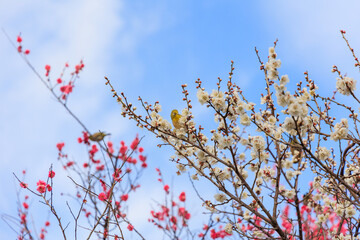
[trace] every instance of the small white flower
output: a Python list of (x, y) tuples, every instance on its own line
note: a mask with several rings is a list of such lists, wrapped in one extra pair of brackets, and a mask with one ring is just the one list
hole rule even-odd
[(186, 167), (185, 166), (181, 164), (177, 164), (176, 166), (180, 172), (185, 172), (186, 171)]
[(194, 180), (199, 180), (199, 179), (197, 174), (194, 174), (190, 177)]
[(304, 117), (304, 114), (306, 117), (307, 111), (307, 107), (302, 104), (301, 104), (297, 101), (296, 101), (289, 105), (288, 110), (289, 114), (294, 117)]
[(286, 169), (290, 169), (293, 165), (293, 162), (289, 160), (287, 160), (283, 163), (283, 167)]
[(344, 95), (349, 95), (356, 90), (356, 85), (357, 81), (352, 78), (348, 77), (345, 77), (341, 78), (337, 78), (336, 87), (339, 92), (340, 93)]
[(252, 110), (254, 108), (255, 104), (256, 103), (249, 102), (249, 103), (245, 105), (245, 109), (248, 111)]
[(240, 160), (244, 160), (246, 155), (244, 154), (246, 153), (241, 153), (240, 155), (239, 153), (239, 158)]
[(321, 195), (319, 194), (315, 194), (313, 197), (314, 202), (315, 201), (320, 201), (318, 200), (322, 199)]
[(250, 212), (247, 210), (246, 210), (243, 216), (244, 220), (249, 220), (251, 217)]
[(198, 100), (200, 103), (202, 105), (208, 101), (209, 99), (209, 94), (201, 89), (200, 88), (197, 92), (197, 96)]
[(238, 133), (240, 131), (240, 127), (238, 126), (235, 127), (231, 130), (235, 133)]
[(326, 222), (327, 218), (327, 215), (321, 214), (320, 214), (317, 216), (318, 218), (316, 222), (316, 224), (320, 226), (321, 225)]
[(356, 213), (356, 211), (354, 207), (352, 206), (348, 206), (350, 207), (347, 207), (345, 212), (346, 214), (346, 216), (344, 217), (348, 218), (353, 217)]
[(249, 126), (251, 124), (251, 120), (248, 116), (247, 114), (243, 114), (240, 119), (240, 123), (245, 126)]
[(245, 170), (241, 170), (240, 173), (242, 177), (246, 180), (248, 176), (248, 172)]
[(247, 192), (243, 192), (241, 195), (241, 199), (246, 199), (248, 196)]
[(252, 147), (253, 147), (255, 151), (260, 151), (265, 150), (265, 141), (263, 137), (261, 136), (253, 136), (251, 140)]
[(161, 112), (162, 108), (160, 104), (155, 104), (154, 109), (156, 112)]
[(282, 77), (281, 75), (280, 82), (281, 85), (286, 85), (289, 81), (289, 79), (288, 75), (283, 75)]
[(226, 200), (226, 195), (221, 193), (217, 194), (214, 195), (215, 200), (222, 203), (223, 202)]
[(318, 150), (316, 154), (315, 152), (315, 156), (319, 158), (321, 160), (325, 160), (329, 158), (331, 154), (330, 150), (329, 150), (325, 147), (318, 147), (318, 149), (316, 150)]
[(295, 197), (295, 190), (293, 189), (291, 190), (286, 190), (285, 195), (287, 198), (292, 199)]
[(276, 121), (276, 119), (272, 114), (268, 119), (269, 122), (273, 125), (275, 125)]
[(269, 56), (273, 55), (275, 52), (275, 48), (273, 47), (269, 47), (268, 52), (269, 52)]
[(244, 146), (249, 144), (249, 143), (248, 139), (243, 138), (240, 140), (240, 144)]
[(231, 223), (227, 223), (224, 228), (224, 231), (229, 234), (231, 235), (233, 230), (232, 227), (233, 227)]
[(262, 178), (258, 178), (257, 180), (256, 178), (256, 185), (259, 186), (263, 184), (263, 179)]
[(286, 173), (286, 177), (289, 181), (295, 176), (293, 171), (292, 170), (288, 170)]

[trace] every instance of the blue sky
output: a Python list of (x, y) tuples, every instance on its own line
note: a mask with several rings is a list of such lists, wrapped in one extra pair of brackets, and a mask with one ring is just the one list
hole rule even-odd
[[(122, 140), (129, 142), (137, 134), (146, 136), (143, 143), (149, 159), (149, 167), (144, 178), (147, 183), (134, 200), (134, 205), (141, 206), (140, 210), (132, 216), (134, 222), (144, 228), (149, 235), (153, 233), (146, 227), (148, 215), (139, 214), (150, 209), (151, 200), (143, 200), (151, 191), (154, 200), (161, 190), (156, 180), (155, 167), (162, 167), (169, 182), (191, 189), (186, 178), (174, 176), (175, 166), (168, 161), (172, 152), (157, 149), (152, 136), (135, 127), (133, 123), (121, 117), (119, 108), (104, 84), (103, 76), (108, 76), (119, 92), (124, 91), (134, 104), (139, 95), (150, 102), (158, 101), (162, 104), (164, 115), (168, 115), (173, 108), (183, 108), (180, 84), (187, 83), (194, 102), (195, 100), (194, 81), (200, 77), (208, 91), (216, 86), (217, 77), (226, 78), (230, 68), (230, 61), (235, 60), (235, 73), (234, 78), (250, 98), (257, 102), (259, 89), (263, 89), (263, 78), (254, 50), (255, 46), (260, 50), (260, 54), (265, 62), (268, 47), (278, 38), (277, 54), (282, 61), (281, 74), (288, 74), (292, 82), (303, 79), (303, 71), (308, 70), (311, 78), (316, 81), (324, 93), (334, 89), (336, 77), (330, 72), (333, 63), (354, 78), (358, 78), (357, 70), (353, 66), (353, 60), (339, 32), (340, 28), (346, 30), (355, 50), (360, 49), (359, 14), (360, 3), (353, 1), (315, 1), (126, 1), (105, 0), (100, 2), (91, 0), (61, 1), (13, 1), (1, 0), (0, 5), (0, 25), (14, 38), (21, 31), (24, 41), (24, 46), (31, 49), (30, 60), (39, 71), (43, 73), (45, 64), (51, 64), (55, 78), (65, 62), (74, 65), (83, 58), (85, 67), (70, 99), (69, 106), (91, 130), (102, 129), (112, 133), (111, 139), (115, 142)], [(58, 141), (68, 142), (68, 152), (72, 152), (75, 159), (83, 157), (84, 151), (76, 146), (76, 140), (82, 129), (52, 98), (47, 90), (21, 60), (4, 35), (0, 35), (0, 114), (2, 118), (0, 132), (3, 136), (0, 140), (1, 181), (0, 188), (0, 213), (16, 214), (14, 182), (12, 172), (19, 173), (25, 168), (28, 172), (28, 178), (34, 181), (44, 177), (50, 164), (54, 164), (55, 170), (60, 168), (56, 161), (57, 154), (55, 146)], [(210, 112), (194, 103), (194, 113), (199, 121), (206, 121)], [(13, 239), (14, 235), (6, 225), (0, 223), (0, 239)], [(201, 209), (194, 204), (195, 212), (200, 213)], [(58, 183), (65, 189), (67, 183)], [(176, 191), (184, 190), (177, 186)]]

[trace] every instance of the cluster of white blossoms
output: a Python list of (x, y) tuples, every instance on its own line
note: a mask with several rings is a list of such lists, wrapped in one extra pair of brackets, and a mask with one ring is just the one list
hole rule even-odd
[[(314, 177), (313, 186), (317, 191), (317, 194), (313, 195), (312, 199), (317, 202), (323, 200), (323, 207), (329, 207), (333, 210), (336, 215), (340, 217), (344, 217), (348, 219), (354, 216), (357, 212), (356, 208), (355, 208), (354, 204), (347, 200), (339, 201), (331, 195), (329, 193), (328, 188), (333, 189), (333, 187), (329, 187), (328, 182), (327, 184), (326, 180), (324, 184), (321, 183), (322, 179), (320, 176)], [(358, 168), (350, 168), (350, 171), (346, 170), (345, 173), (345, 177), (348, 179), (356, 179), (354, 178), (349, 178), (350, 172), (353, 171), (353, 176), (357, 176), (360, 172)], [(318, 223), (324, 223), (329, 218), (329, 214), (322, 215), (318, 215)], [(350, 182), (349, 180), (348, 184), (355, 184), (355, 182)]]
[(306, 104), (306, 102), (310, 100), (310, 94), (308, 93), (306, 88), (302, 89), (305, 93), (298, 97), (294, 98), (293, 99), (288, 106), (288, 111), (291, 116), (295, 117), (299, 117), (303, 118), (307, 116), (308, 114), (308, 108)]
[(219, 181), (221, 181), (221, 182), (230, 178), (231, 177), (230, 172), (231, 174), (231, 170), (228, 168), (222, 169), (218, 167), (216, 167), (212, 169), (213, 176)]
[[(269, 155), (265, 150), (266, 147), (264, 138), (261, 136), (249, 136), (249, 141), (252, 147), (251, 155), (252, 159), (257, 159), (257, 158), (263, 161), (268, 159)], [(258, 167), (254, 166), (252, 167), (256, 167), (256, 169), (251, 169), (255, 171), (256, 171)]]
[(340, 233), (337, 237), (338, 240), (359, 240), (360, 238), (360, 236), (355, 237), (352, 235), (345, 235), (342, 233)]
[(343, 204), (337, 204), (335, 207), (335, 213), (340, 217), (344, 216), (345, 213), (345, 218), (350, 218), (354, 216), (357, 212), (353, 204), (347, 202)]
[(334, 130), (330, 135), (330, 139), (335, 141), (346, 138), (348, 133), (348, 120), (344, 118), (340, 120), (342, 121), (340, 122), (335, 124)]
[[(218, 133), (214, 133), (214, 139), (218, 140), (217, 141), (218, 143), (218, 148), (220, 149), (224, 149), (229, 147), (233, 145), (234, 139), (234, 135), (225, 137), (222, 136)], [(215, 137), (216, 134), (216, 138)]]
[[(286, 113), (291, 115), (293, 117), (298, 117), (305, 118), (308, 114), (308, 108), (306, 102), (310, 101), (311, 97), (310, 93), (307, 90), (307, 88), (303, 88), (299, 97), (295, 97), (287, 90), (286, 85), (289, 81), (288, 75), (282, 75), (279, 81), (279, 84), (275, 82), (274, 87), (276, 92), (275, 95), (277, 99), (277, 104), (283, 107), (289, 106)], [(267, 73), (267, 77), (272, 80), (277, 80), (279, 76), (277, 69), (281, 64), (280, 60), (276, 60), (276, 55), (275, 51), (272, 46), (269, 50), (269, 59), (265, 66)], [(265, 98), (262, 98), (262, 103), (265, 103)]]
[(224, 93), (221, 91), (217, 90), (213, 90), (210, 96), (211, 96), (211, 101), (215, 109), (215, 110), (220, 111), (226, 111), (227, 107), (227, 105), (224, 97)]
[[(288, 105), (292, 102), (294, 98), (289, 91), (286, 91), (287, 89), (284, 82), (282, 85), (280, 81), (280, 85), (279, 86), (276, 82), (274, 85), (275, 91), (276, 91), (275, 95), (277, 98), (277, 104), (283, 107), (287, 106)], [(288, 79), (287, 75), (285, 75), (286, 77), (286, 79)], [(282, 79), (285, 77), (283, 76), (280, 78)]]
[(299, 176), (297, 175), (301, 175), (301, 171), (297, 170), (295, 171), (289, 170), (287, 171), (286, 172), (286, 177), (289, 181), (294, 177)]
[(345, 180), (346, 183), (350, 185), (354, 185), (358, 183), (358, 176), (360, 176), (360, 170), (359, 166), (350, 165), (348, 168), (346, 168), (344, 176), (346, 177)]
[[(230, 205), (235, 201), (241, 203), (237, 209), (245, 221), (252, 222), (254, 213), (264, 211), (260, 203), (272, 198), (292, 206), (303, 204), (313, 208), (317, 215), (316, 225), (323, 225), (336, 214), (340, 217), (352, 218), (360, 209), (350, 201), (355, 197), (347, 194), (346, 190), (359, 184), (360, 168), (356, 166), (356, 160), (344, 166), (344, 174), (339, 179), (326, 174), (327, 169), (315, 166), (323, 164), (332, 170), (339, 166), (338, 159), (333, 159), (330, 148), (320, 146), (329, 135), (332, 140), (348, 139), (349, 126), (347, 118), (333, 125), (333, 119), (330, 115), (330, 98), (324, 98), (314, 92), (318, 88), (305, 72), (306, 83), (299, 82), (295, 91), (291, 93), (287, 88), (290, 81), (288, 75), (278, 75), (281, 64), (273, 47), (271, 47), (265, 69), (266, 93), (261, 93), (261, 108), (255, 109), (255, 104), (248, 101), (241, 89), (232, 78), (233, 65), (225, 91), (220, 85), (220, 78), (217, 89), (207, 92), (198, 80), (197, 99), (201, 105), (205, 105), (213, 110), (216, 126), (209, 132), (200, 126), (196, 129), (193, 114), (189, 111), (192, 107), (184, 89), (187, 108), (182, 110), (179, 125), (175, 127), (160, 115), (161, 107), (157, 102), (146, 118), (148, 121), (137, 121), (140, 125), (145, 122), (144, 126), (152, 125), (148, 129), (154, 132), (167, 144), (173, 147), (176, 153), (172, 160), (177, 162), (178, 173), (192, 171), (192, 179), (197, 180), (201, 177), (206, 178), (220, 190), (212, 197), (218, 203), (214, 204), (210, 201), (205, 201), (204, 205), (210, 212), (222, 213), (215, 207)], [(335, 85), (340, 94), (349, 95), (356, 90), (356, 79), (339, 76)], [(300, 200), (302, 182), (311, 170), (316, 176), (308, 192), (307, 197)], [(225, 227), (226, 232), (231, 233), (238, 225), (230, 221)], [(256, 126), (257, 136), (246, 126)], [(345, 198), (333, 197), (345, 193)], [(314, 143), (315, 137), (319, 139), (318, 144)], [(331, 133), (325, 126), (330, 126)], [(294, 204), (294, 199), (300, 199)], [(325, 211), (328, 206), (331, 211)], [(150, 107), (145, 110), (149, 113)], [(325, 107), (319, 105), (323, 102)], [(269, 224), (265, 219), (264, 224)], [(257, 234), (255, 229), (253, 236)], [(259, 236), (264, 233), (258, 232)], [(348, 151), (353, 151), (354, 147)]]
[(349, 95), (356, 90), (356, 85), (357, 81), (352, 78), (348, 77), (340, 77), (342, 78), (337, 78), (336, 87), (339, 93), (343, 94), (348, 96)]
[(267, 78), (271, 80), (276, 80), (278, 77), (279, 73), (277, 69), (280, 68), (281, 64), (281, 60), (277, 59), (276, 60), (277, 55), (274, 47), (270, 47), (269, 50), (269, 59), (267, 63), (265, 64), (265, 68), (267, 72)]
[(261, 136), (253, 136), (249, 137), (249, 139), (253, 148), (253, 150), (257, 152), (257, 151), (261, 151), (265, 150), (265, 141), (263, 137)]
[(279, 80), (280, 85), (276, 84), (275, 82), (274, 87), (276, 91), (275, 95), (277, 98), (277, 104), (283, 107), (288, 106), (288, 111), (287, 113), (294, 117), (298, 117), (305, 118), (308, 114), (308, 108), (306, 104), (307, 102), (311, 100), (311, 96), (309, 92), (308, 93), (307, 88), (303, 88), (302, 90), (302, 94), (300, 96), (296, 97), (290, 94), (285, 85), (289, 82), (289, 79), (287, 75), (285, 75), (281, 77), (280, 82)]
[(168, 130), (172, 129), (172, 127), (170, 123), (159, 114), (157, 113), (161, 111), (161, 107), (158, 103), (157, 105), (157, 109), (156, 111), (152, 111), (150, 115), (151, 119), (151, 120), (150, 124), (154, 127), (156, 127), (162, 130)]

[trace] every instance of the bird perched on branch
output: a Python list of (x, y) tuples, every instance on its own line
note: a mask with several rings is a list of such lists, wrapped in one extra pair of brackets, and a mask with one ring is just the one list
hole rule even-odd
[(99, 131), (100, 132), (96, 132), (96, 133), (90, 135), (89, 138), (90, 140), (95, 142), (99, 142), (103, 140), (105, 136), (110, 135), (111, 134), (107, 133)]
[(174, 126), (176, 129), (180, 129), (181, 127), (180, 120), (181, 116), (178, 112), (178, 110), (174, 109), (173, 111), (172, 109), (171, 116), (172, 122)]

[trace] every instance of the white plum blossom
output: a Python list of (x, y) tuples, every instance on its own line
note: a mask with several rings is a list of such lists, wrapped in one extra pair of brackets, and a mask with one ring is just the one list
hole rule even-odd
[(289, 78), (288, 75), (283, 75), (282, 77), (281, 75), (280, 81), (279, 81), (281, 85), (285, 85), (289, 82)]
[(292, 170), (288, 170), (286, 173), (286, 178), (290, 181), (295, 175), (293, 171)]
[(253, 172), (257, 171), (258, 169), (258, 168), (257, 164), (250, 164), (249, 169)]
[(246, 199), (248, 197), (248, 193), (247, 192), (243, 192), (241, 195), (241, 199)]
[(317, 217), (317, 221), (315, 223), (320, 226), (327, 221), (328, 217), (328, 214), (319, 214)]
[(251, 217), (249, 209), (248, 211), (247, 209), (243, 215), (244, 220), (249, 220)]
[(248, 116), (247, 114), (243, 114), (240, 119), (240, 123), (245, 126), (249, 126), (251, 124), (251, 120)]
[(200, 151), (197, 153), (197, 157), (199, 161), (200, 162), (205, 162), (207, 159), (206, 153), (204, 151)]
[(261, 136), (253, 136), (252, 138), (251, 136), (251, 141), (252, 147), (253, 147), (255, 151), (261, 151), (265, 149), (265, 141), (263, 137)]
[(357, 81), (352, 78), (348, 77), (345, 77), (341, 78), (337, 78), (336, 87), (339, 92), (340, 93), (344, 95), (349, 95), (356, 90), (356, 85)]
[(241, 138), (240, 143), (241, 145), (245, 146), (249, 144), (249, 140), (244, 138)]
[(234, 127), (232, 130), (235, 134), (236, 133), (240, 132), (240, 130), (241, 130), (239, 126)]
[(302, 88), (303, 92), (301, 96), (300, 97), (301, 101), (305, 103), (306, 102), (311, 100), (311, 96), (309, 92), (308, 93), (307, 88), (303, 88), (303, 90)]
[(164, 119), (158, 114), (154, 111), (150, 113), (151, 119), (152, 119), (150, 123), (152, 126), (157, 127), (163, 130), (170, 130), (172, 127), (170, 123), (166, 120)]
[(306, 117), (308, 112), (308, 108), (305, 103), (304, 104), (301, 98), (297, 98), (289, 105), (288, 110), (289, 114), (294, 117)]
[(268, 119), (268, 122), (273, 125), (275, 125), (277, 120), (276, 119), (272, 114)]
[(295, 122), (292, 117), (286, 117), (286, 118), (282, 126), (284, 130), (290, 134), (291, 135), (295, 135), (297, 134)]
[(198, 100), (200, 103), (202, 105), (208, 101), (209, 99), (209, 94), (201, 89), (200, 88), (197, 92), (197, 96)]
[(275, 95), (277, 98), (277, 102), (280, 106), (284, 107), (288, 105), (294, 101), (294, 97), (291, 95), (289, 91), (286, 91), (287, 87), (286, 89), (285, 85), (279, 85), (276, 83), (275, 82), (274, 87), (276, 91)]
[(261, 178), (257, 178), (256, 181), (256, 185), (259, 186), (263, 184), (263, 179)]
[(224, 149), (229, 147), (232, 146), (233, 142), (233, 138), (230, 136), (224, 137), (220, 136), (218, 140), (219, 144), (219, 146), (218, 144), (219, 149)]
[(285, 190), (285, 194), (284, 194), (287, 198), (292, 199), (295, 197), (295, 190), (293, 189), (291, 190)]
[(249, 111), (253, 109), (255, 105), (255, 103), (250, 102), (246, 104), (245, 107), (246, 110)]
[(226, 104), (223, 92), (222, 91), (214, 90), (213, 90), (211, 94), (211, 98), (212, 104), (213, 104), (215, 109), (219, 111), (224, 111), (226, 108)]
[(293, 165), (293, 161), (291, 161), (287, 159), (282, 165), (285, 169), (290, 169)]
[(342, 217), (345, 211), (341, 206), (338, 206), (335, 210), (335, 212), (337, 215)]
[(186, 171), (186, 167), (182, 164), (177, 164), (176, 166), (179, 171), (181, 172), (185, 172)]
[(235, 108), (236, 113), (240, 114), (244, 114), (245, 112), (246, 107), (246, 103), (240, 100), (239, 100)]
[(215, 200), (222, 203), (223, 202), (226, 200), (226, 195), (222, 193), (218, 193), (220, 194), (215, 194), (214, 196)]
[(159, 112), (161, 112), (162, 108), (160, 104), (155, 104), (154, 106), (154, 110), (158, 113)]
[(347, 207), (345, 211), (346, 215), (345, 217), (348, 218), (352, 217), (356, 214), (356, 210), (354, 206), (352, 205), (348, 207)]
[(191, 174), (191, 178), (194, 180), (199, 180), (199, 179), (197, 174), (193, 174), (192, 176)]
[(240, 167), (239, 168), (239, 172), (242, 177), (246, 180), (248, 176), (248, 172)]
[(246, 153), (240, 153), (242, 154), (238, 154), (240, 155), (238, 156), (240, 160), (245, 160), (246, 155), (244, 154)]
[(223, 170), (217, 167), (215, 167), (214, 169), (213, 167), (213, 172), (216, 177), (219, 181), (223, 181), (230, 178), (231, 174), (230, 176), (230, 171), (229, 171), (226, 169)]
[(316, 151), (315, 156), (321, 160), (325, 160), (330, 157), (331, 153), (330, 150), (329, 150), (325, 147), (318, 147), (317, 152)]
[(224, 231), (229, 234), (231, 235), (233, 231), (232, 227), (233, 229), (233, 227), (231, 223), (227, 223), (224, 228)]

